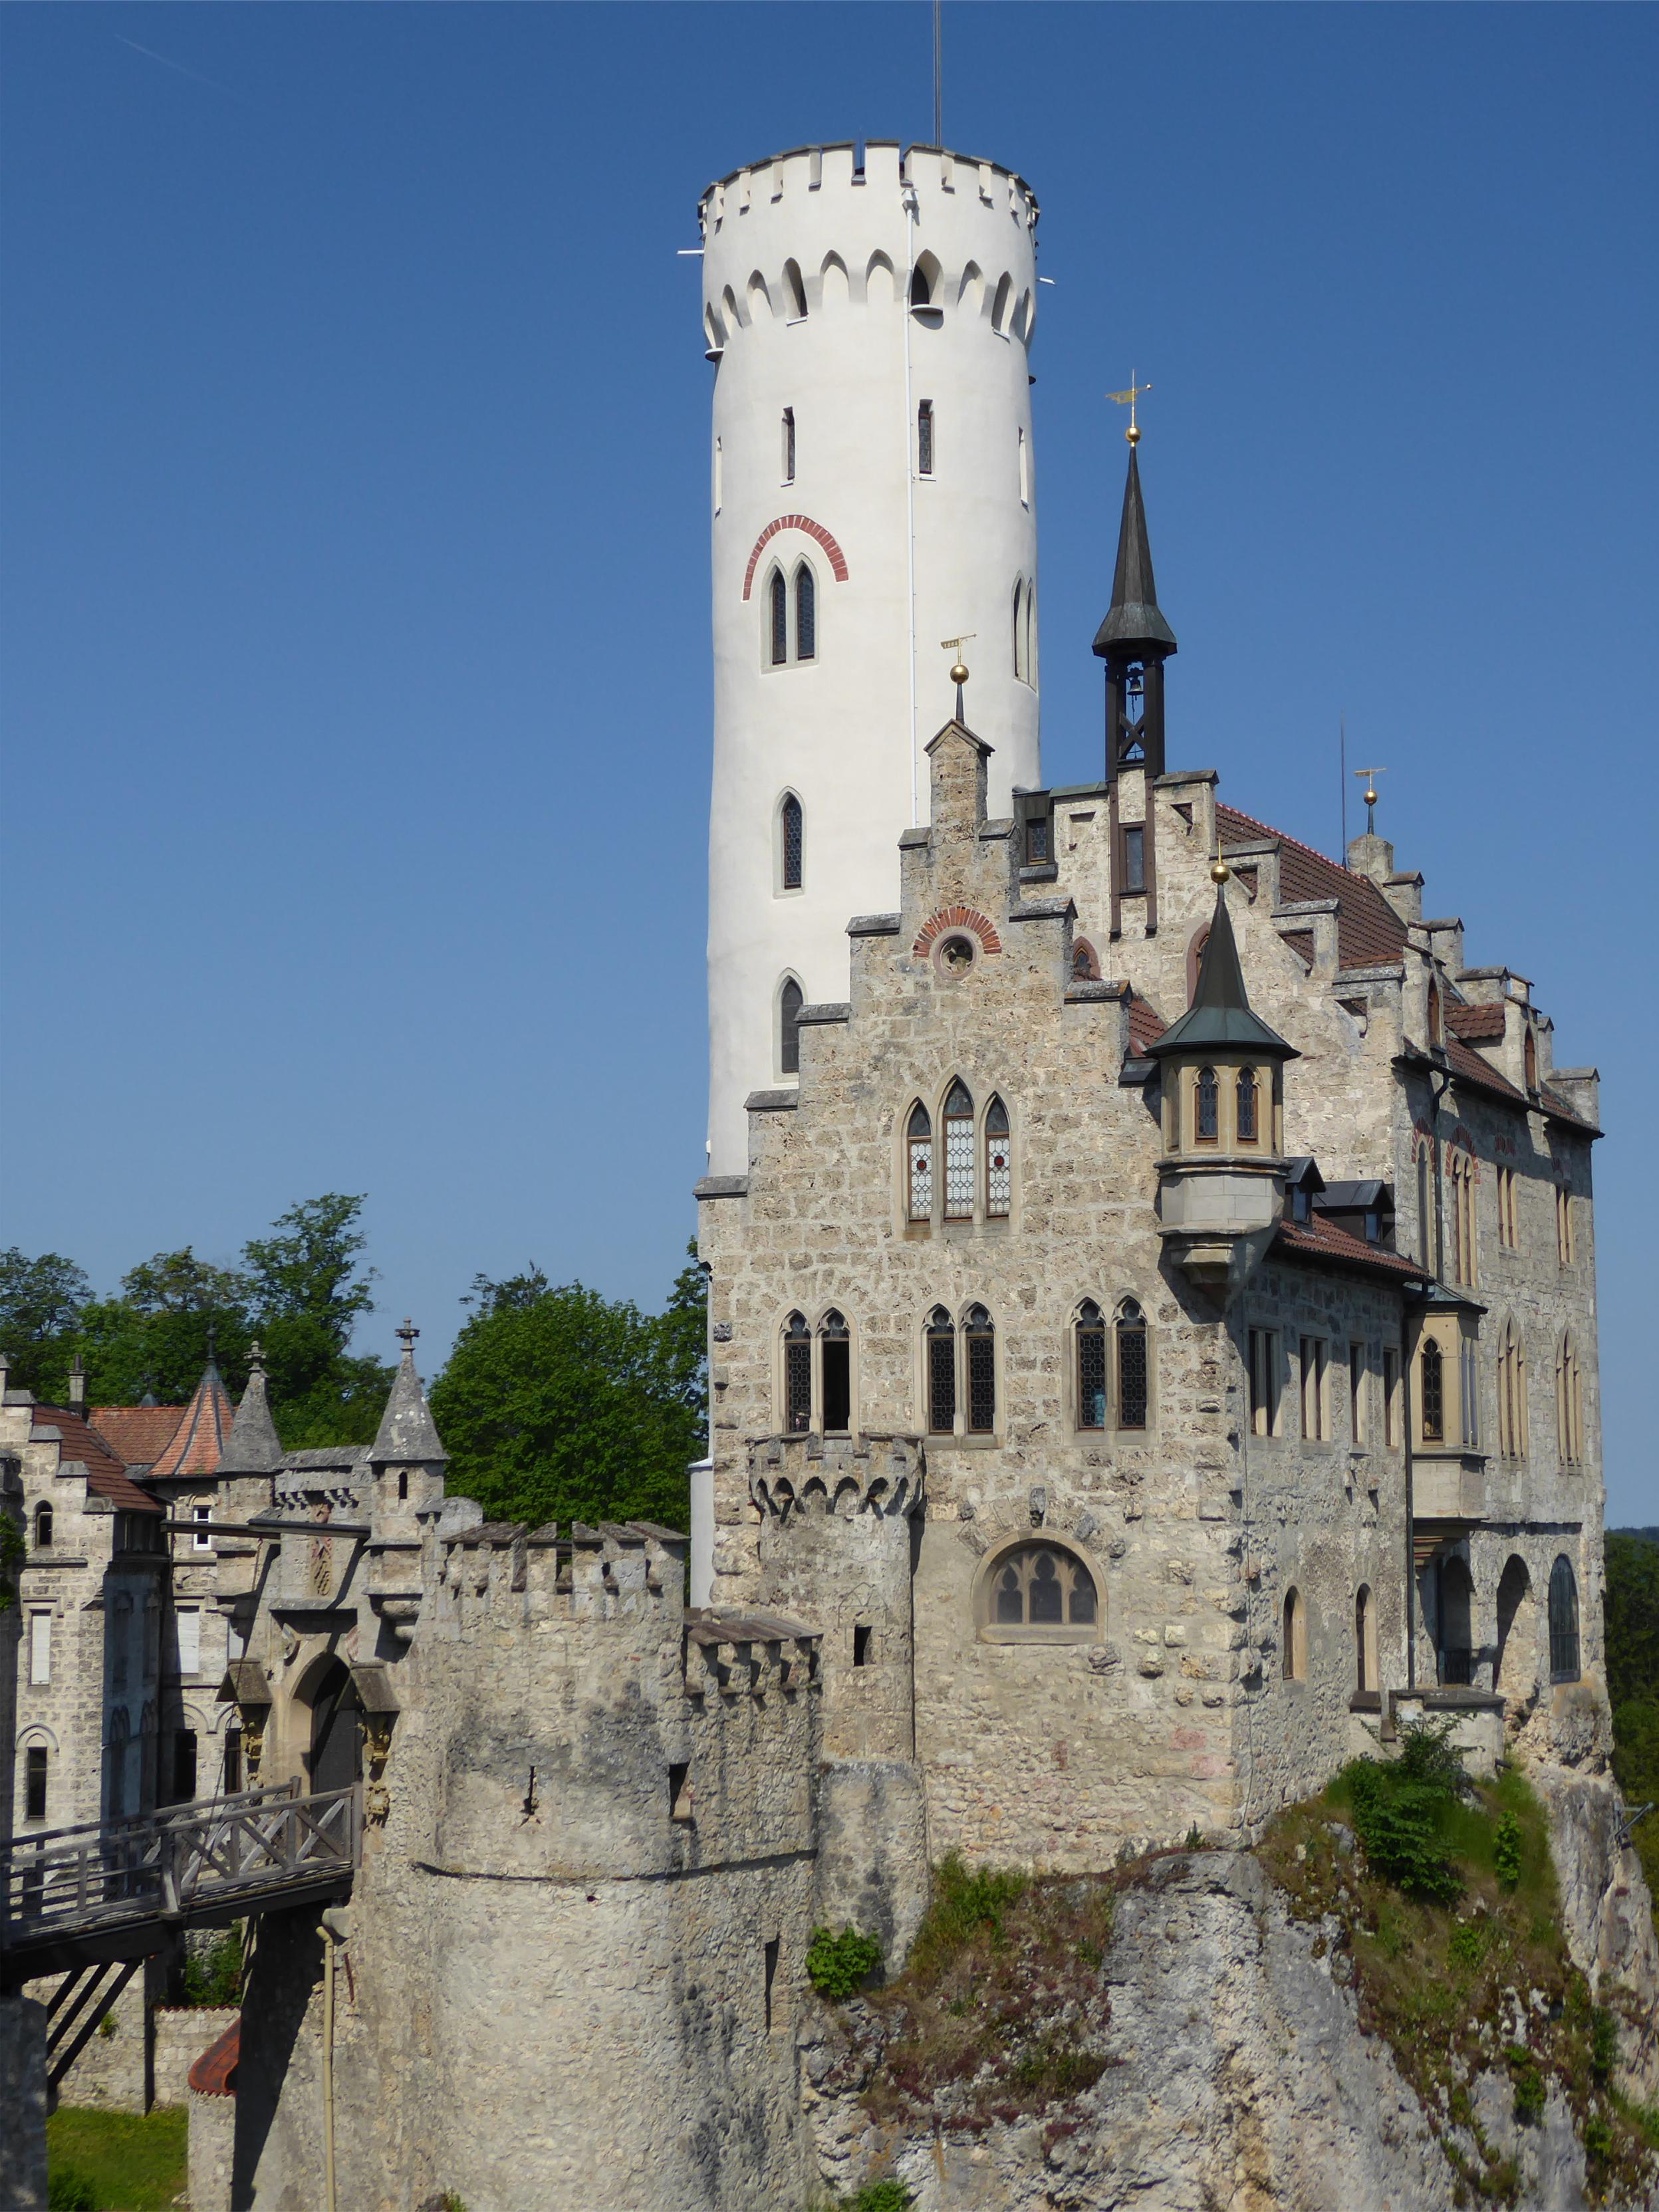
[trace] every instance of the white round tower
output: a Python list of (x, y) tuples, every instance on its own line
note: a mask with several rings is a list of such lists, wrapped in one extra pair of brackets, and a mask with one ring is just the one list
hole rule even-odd
[(860, 167), (852, 144), (797, 149), (711, 185), (702, 200), (704, 342), (715, 366), (712, 474), (715, 713), (710, 849), (710, 1170), (730, 1175), (747, 1169), (746, 1094), (793, 1080), (793, 1006), (848, 997), (849, 918), (896, 906), (899, 836), (926, 816), (927, 784), (921, 748), (955, 709), (944, 640), (969, 635), (967, 718), (991, 746), (991, 810), (1006, 814), (1012, 787), (1039, 785), (1035, 483), (1027, 356), (1036, 313), (1035, 197), (1006, 168), (938, 150), (871, 142)]

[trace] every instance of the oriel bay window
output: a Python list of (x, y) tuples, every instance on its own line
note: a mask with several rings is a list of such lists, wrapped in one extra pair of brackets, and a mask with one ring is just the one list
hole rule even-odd
[(1216, 1071), (1206, 1066), (1200, 1071), (1196, 1088), (1195, 1141), (1200, 1144), (1213, 1144), (1218, 1141), (1219, 1132), (1219, 1089)]
[(1258, 1133), (1258, 1088), (1255, 1069), (1245, 1067), (1238, 1072), (1236, 1085), (1237, 1137), (1240, 1145), (1255, 1144)]
[(1441, 1348), (1432, 1338), (1424, 1341), (1419, 1364), (1419, 1389), (1422, 1432), (1425, 1442), (1440, 1443), (1444, 1439), (1443, 1362)]

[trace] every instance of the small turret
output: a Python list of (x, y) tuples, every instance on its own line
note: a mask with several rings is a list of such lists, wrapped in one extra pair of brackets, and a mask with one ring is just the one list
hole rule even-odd
[(404, 1345), (401, 1361), (368, 1458), (374, 1478), (371, 1513), (377, 1535), (392, 1532), (413, 1536), (421, 1509), (438, 1505), (443, 1498), (443, 1474), (447, 1460), (414, 1362), (413, 1347), (419, 1331), (407, 1317), (397, 1332)]
[(1204, 948), (1194, 1000), (1188, 1011), (1145, 1049), (1162, 1067), (1164, 1156), (1159, 1165), (1158, 1206), (1162, 1233), (1184, 1271), (1200, 1281), (1225, 1280), (1240, 1241), (1272, 1226), (1280, 1212), (1283, 1169), (1283, 1066), (1299, 1054), (1250, 1009), (1224, 894), (1225, 866), (1219, 862), (1216, 910)]
[(1105, 661), (1107, 681), (1106, 780), (1112, 784), (1125, 766), (1142, 766), (1152, 778), (1165, 772), (1164, 662), (1177, 651), (1176, 639), (1158, 606), (1135, 447), (1133, 441), (1125, 489), (1111, 605), (1094, 639), (1093, 652)]

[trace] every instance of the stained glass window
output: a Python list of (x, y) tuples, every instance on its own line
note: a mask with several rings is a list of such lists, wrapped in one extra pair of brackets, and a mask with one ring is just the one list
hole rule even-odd
[(1000, 1097), (993, 1097), (986, 1115), (986, 1176), (988, 1218), (1006, 1218), (1010, 1210), (1012, 1183), (1012, 1155), (1006, 1111)]
[(1443, 1363), (1440, 1346), (1431, 1338), (1423, 1344), (1420, 1368), (1422, 1431), (1425, 1441), (1443, 1441), (1444, 1419)]
[(933, 1193), (933, 1147), (931, 1119), (925, 1106), (918, 1102), (912, 1109), (907, 1133), (908, 1186), (908, 1218), (915, 1223), (931, 1220)]
[(810, 661), (816, 657), (816, 588), (813, 570), (804, 562), (796, 574), (796, 657), (799, 661)]
[(797, 1075), (799, 1068), (799, 1018), (803, 1000), (803, 994), (799, 984), (792, 978), (786, 980), (780, 994), (780, 1070), (785, 1075)]
[(1258, 1092), (1255, 1072), (1247, 1066), (1239, 1071), (1237, 1081), (1237, 1133), (1240, 1144), (1256, 1142)]
[(1080, 1428), (1103, 1430), (1106, 1425), (1107, 1382), (1105, 1323), (1100, 1308), (1091, 1301), (1085, 1301), (1079, 1310), (1075, 1325), (1079, 1422)]
[(947, 1097), (945, 1111), (945, 1212), (946, 1219), (971, 1219), (974, 1214), (975, 1190), (973, 1105), (971, 1097), (964, 1085), (957, 1079)]
[(785, 799), (781, 810), (782, 887), (787, 890), (800, 889), (803, 883), (803, 813), (799, 799), (792, 793)]
[(1217, 1141), (1218, 1132), (1218, 1085), (1215, 1070), (1210, 1066), (1200, 1070), (1198, 1080), (1196, 1137), (1199, 1143)]
[(965, 1322), (968, 1367), (968, 1428), (971, 1433), (989, 1433), (994, 1429), (996, 1409), (994, 1334), (990, 1316), (982, 1306), (970, 1308)]
[(955, 1330), (948, 1311), (938, 1307), (930, 1318), (927, 1340), (928, 1407), (928, 1430), (933, 1434), (950, 1435), (954, 1430), (956, 1404)]
[(1116, 1325), (1118, 1379), (1118, 1426), (1127, 1429), (1144, 1429), (1147, 1425), (1149, 1397), (1146, 1324), (1142, 1311), (1133, 1300), (1127, 1300), (1120, 1310)]
[(787, 589), (785, 579), (781, 571), (774, 571), (769, 587), (769, 651), (771, 662), (774, 666), (786, 665), (788, 655), (787, 607)]
[(811, 1349), (810, 1334), (804, 1316), (796, 1312), (789, 1316), (784, 1342), (785, 1425), (788, 1433), (805, 1433), (811, 1427)]

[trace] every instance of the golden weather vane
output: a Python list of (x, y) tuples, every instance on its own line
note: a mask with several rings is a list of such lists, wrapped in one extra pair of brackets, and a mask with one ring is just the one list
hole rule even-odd
[(1363, 795), (1367, 809), (1367, 822), (1366, 835), (1370, 836), (1375, 834), (1374, 810), (1379, 795), (1375, 787), (1375, 777), (1388, 772), (1385, 767), (1367, 767), (1352, 771), (1355, 776), (1366, 780), (1366, 788)]
[(1130, 408), (1130, 423), (1125, 433), (1126, 440), (1133, 447), (1139, 443), (1141, 434), (1138, 427), (1137, 414), (1137, 399), (1152, 389), (1150, 381), (1143, 386), (1136, 382), (1133, 370), (1131, 386), (1127, 390), (1108, 393), (1107, 398), (1115, 404), (1126, 404)]

